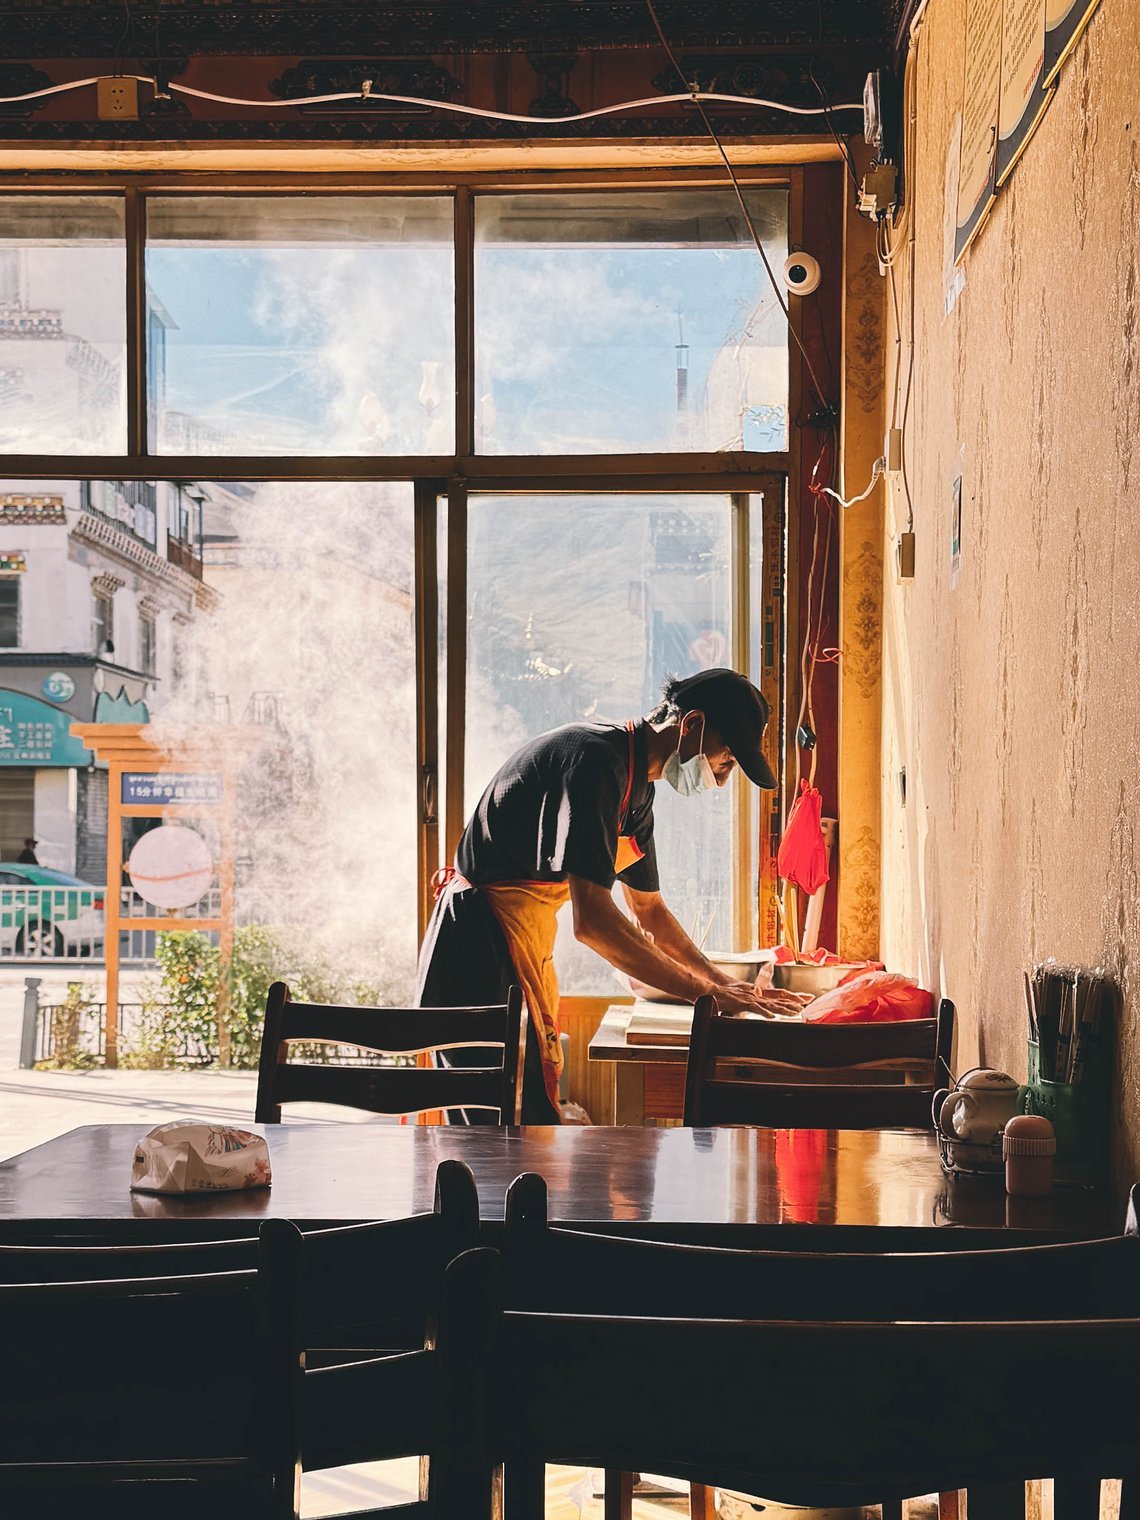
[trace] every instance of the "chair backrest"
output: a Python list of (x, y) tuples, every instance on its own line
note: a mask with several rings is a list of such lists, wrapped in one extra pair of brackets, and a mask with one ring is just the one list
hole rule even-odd
[[(423, 1346), (426, 1327), (441, 1308), (445, 1268), (455, 1257), (477, 1245), (479, 1204), (474, 1175), (465, 1163), (447, 1158), (437, 1168), (434, 1212), (403, 1219), (307, 1231), (302, 1267), (304, 1341), (307, 1348)], [(0, 1284), (68, 1282), (155, 1276), (189, 1276), (254, 1270), (259, 1256), (257, 1237), (140, 1246), (134, 1233), (126, 1239), (108, 1226), (107, 1243), (0, 1245)]]
[(943, 998), (936, 1019), (874, 1024), (826, 1025), (723, 1015), (710, 995), (696, 1002), (686, 1075), (684, 1118), (685, 1125), (750, 1124), (774, 1127), (827, 1128), (931, 1127), (931, 1100), (935, 1089), (948, 1083), (955, 1005)]
[(1136, 1218), (1140, 1187), (1134, 1188), (1124, 1233), (1107, 1238), (1073, 1243), (968, 1250), (856, 1252), (721, 1249), (559, 1228), (548, 1224), (546, 1181), (536, 1174), (523, 1174), (508, 1189), (501, 1252), (507, 1306), (536, 1312), (553, 1302), (570, 1314), (749, 1319), (761, 1314), (769, 1320), (946, 1320), (990, 1317), (1010, 1321), (1048, 1319), (1060, 1313), (1091, 1318), (1140, 1318), (1140, 1241)]
[[(317, 1005), (292, 1001), (286, 984), (277, 982), (269, 990), (259, 1067), (255, 1117), (258, 1122), (280, 1122), (282, 1102), (301, 1101), (340, 1104), (391, 1115), (457, 1108), (487, 1108), (497, 1110), (501, 1123), (519, 1123), (525, 1028), (521, 989), (512, 986), (505, 1004), (433, 1009), (384, 1009)], [(342, 1065), (287, 1061), (289, 1043), (297, 1041), (351, 1047), (387, 1055), (409, 1056), (439, 1050), (481, 1046), (496, 1064), (474, 1067), (425, 1068), (416, 1066)]]
[[(0, 1513), (153, 1515), (289, 1519), (296, 1515), (299, 1496), (302, 1348), (300, 1314), (302, 1245), (299, 1233), (284, 1220), (262, 1225), (256, 1266), (248, 1270), (175, 1277), (149, 1275), (112, 1280), (0, 1285)], [(139, 1267), (161, 1266), (141, 1257)]]
[(479, 1248), (461, 1254), (447, 1269), (438, 1318), (429, 1344), (419, 1350), (317, 1369), (305, 1374), (302, 1465), (308, 1470), (411, 1456), (427, 1457), (421, 1468), (421, 1503), (399, 1507), (400, 1520), (416, 1515), (433, 1520), (492, 1520), (495, 1472), (490, 1426), (494, 1338), (497, 1327), (498, 1260), (494, 1251)]
[(816, 1507), (874, 1504), (930, 1492), (1045, 1476), (1060, 1478), (1133, 1477), (1139, 1461), (1134, 1412), (1140, 1393), (1140, 1320), (1013, 1322), (984, 1321), (884, 1323), (838, 1321), (800, 1323), (592, 1316), (506, 1311), (498, 1336), (497, 1449), (509, 1466), (515, 1458), (665, 1474), (762, 1495), (773, 1501)]

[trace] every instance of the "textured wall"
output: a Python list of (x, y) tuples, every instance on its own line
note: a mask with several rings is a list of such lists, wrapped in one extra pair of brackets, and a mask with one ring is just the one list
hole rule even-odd
[[(883, 949), (889, 963), (921, 971), (960, 1008), (959, 1071), (979, 1059), (1025, 1077), (1025, 1017), (1019, 979), (1022, 967), (1049, 954), (1109, 967), (1125, 992), (1119, 1050), (1117, 1161), (1121, 1180), (1140, 1177), (1140, 1044), (1134, 1026), (1140, 987), (1140, 673), (1137, 500), (1140, 495), (1140, 9), (1135, 0), (1104, 0), (1063, 71), (1051, 108), (965, 259), (966, 284), (951, 314), (944, 315), (944, 192), (948, 146), (961, 94), (965, 0), (932, 0), (919, 46), (916, 189), (915, 368), (907, 441), (918, 537), (918, 576), (899, 587), (889, 563), (884, 585), (883, 833)], [(963, 554), (958, 588), (949, 589), (951, 481), (963, 476)], [(888, 506), (888, 535), (898, 532), (902, 513), (897, 499)], [(910, 787), (903, 807), (896, 773), (905, 765)], [(905, 275), (900, 290), (904, 339), (909, 295)]]

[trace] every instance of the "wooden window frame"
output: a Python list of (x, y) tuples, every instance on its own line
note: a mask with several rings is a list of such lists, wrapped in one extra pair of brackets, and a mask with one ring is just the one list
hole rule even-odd
[[(749, 584), (748, 502), (786, 480), (785, 614), (790, 629), (798, 612), (799, 534), (794, 530), (802, 488), (802, 451), (791, 438), (786, 452), (760, 453), (745, 451), (595, 455), (479, 455), (474, 450), (474, 199), (479, 194), (584, 190), (726, 188), (720, 167), (617, 170), (465, 173), (161, 172), (108, 173), (97, 171), (1, 174), (0, 196), (105, 194), (123, 198), (125, 209), (125, 284), (128, 444), (123, 455), (0, 455), (0, 474), (17, 479), (136, 480), (182, 482), (190, 480), (410, 482), (414, 493), (414, 567), (416, 608), (418, 915), (421, 932), (430, 906), (429, 881), (440, 858), (452, 858), (463, 814), (466, 647), (467, 494), (481, 493), (727, 493), (733, 502), (732, 659), (737, 668), (748, 669), (748, 631), (753, 594)], [(151, 195), (298, 195), (447, 194), (453, 199), (455, 238), (455, 452), (442, 456), (244, 456), (151, 454), (148, 441), (145, 252), (147, 201)], [(446, 790), (439, 797), (438, 670), (438, 511), (442, 499), (447, 501), (447, 592)], [(794, 247), (803, 243), (805, 174), (828, 166), (763, 165), (735, 170), (743, 186), (787, 189), (789, 238)], [(804, 391), (799, 348), (789, 336), (789, 416), (800, 416)], [(765, 930), (763, 895), (759, 923), (747, 923), (738, 907), (733, 930), (742, 940)], [(735, 859), (746, 859), (747, 811), (738, 809)], [(779, 740), (786, 761), (790, 741), (786, 722)], [(792, 328), (799, 333), (800, 310), (792, 304)], [(781, 792), (773, 805), (782, 819), (785, 799)], [(736, 901), (748, 902), (739, 880)]]

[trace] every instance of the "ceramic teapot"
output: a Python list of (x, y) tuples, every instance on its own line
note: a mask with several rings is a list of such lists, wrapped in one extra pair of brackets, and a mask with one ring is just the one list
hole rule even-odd
[(986, 1068), (975, 1068), (963, 1075), (952, 1089), (939, 1091), (934, 1095), (933, 1110), (936, 1126), (947, 1139), (967, 1141), (972, 1144), (992, 1145), (1001, 1133), (1007, 1120), (1018, 1112), (1018, 1083), (1006, 1073)]

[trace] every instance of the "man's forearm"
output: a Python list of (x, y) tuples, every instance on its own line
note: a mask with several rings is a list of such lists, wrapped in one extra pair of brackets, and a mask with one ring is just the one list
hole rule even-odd
[(714, 985), (727, 985), (731, 980), (708, 961), (672, 913), (662, 905), (653, 916), (652, 920), (642, 925), (653, 935), (653, 942), (671, 959)]
[(621, 971), (664, 992), (692, 1001), (710, 991), (720, 982), (715, 971), (698, 966), (689, 966), (645, 938), (644, 934), (627, 919), (607, 896), (610, 912), (598, 903), (588, 915), (575, 910), (575, 935)]

